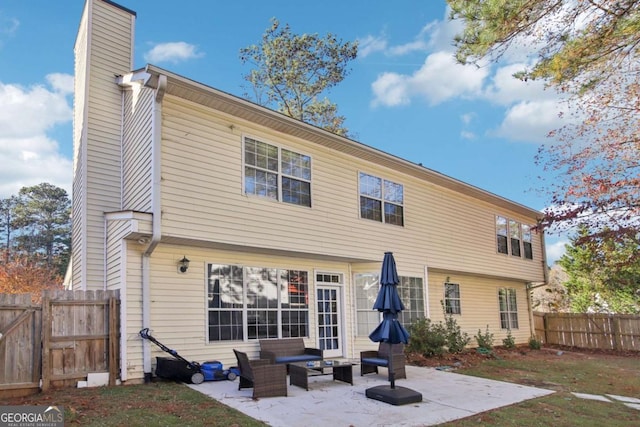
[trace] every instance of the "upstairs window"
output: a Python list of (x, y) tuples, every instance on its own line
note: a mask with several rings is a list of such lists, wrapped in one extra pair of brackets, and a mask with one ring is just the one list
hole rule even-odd
[(520, 236), (521, 232), (519, 223), (513, 220), (510, 220), (509, 223), (510, 240), (511, 248), (511, 255), (519, 257), (521, 256), (521, 249), (520, 244), (521, 238)]
[(501, 216), (496, 216), (496, 228), (497, 252), (501, 254), (510, 254), (516, 257), (523, 257), (526, 259), (533, 259), (532, 246), (532, 227), (528, 225), (522, 224), (517, 221)]
[(496, 219), (497, 249), (499, 253), (504, 254), (508, 254), (508, 230), (507, 219), (498, 215)]
[(298, 205), (311, 207), (311, 160), (309, 156), (301, 154), (250, 138), (244, 138), (244, 192), (248, 194)]
[(360, 211), (360, 216), (363, 218), (395, 225), (404, 226), (404, 218), (403, 205), (404, 201), (403, 190), (403, 185), (364, 173), (359, 173)]
[(524, 254), (524, 259), (533, 259), (532, 248), (532, 235), (531, 226), (522, 224), (522, 235)]

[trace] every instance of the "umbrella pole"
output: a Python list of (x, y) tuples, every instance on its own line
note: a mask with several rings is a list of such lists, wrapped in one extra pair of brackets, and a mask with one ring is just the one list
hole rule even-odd
[(389, 360), (388, 365), (389, 375), (390, 379), (391, 389), (395, 389), (395, 374), (393, 368), (393, 349), (392, 344), (393, 343), (389, 342)]

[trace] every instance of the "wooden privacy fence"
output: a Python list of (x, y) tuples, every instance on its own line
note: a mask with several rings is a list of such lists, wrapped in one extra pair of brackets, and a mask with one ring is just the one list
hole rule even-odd
[(108, 373), (109, 384), (115, 384), (118, 373), (119, 295), (117, 291), (47, 291), (42, 294), (40, 303), (33, 303), (30, 294), (13, 295), (0, 293), (0, 397), (26, 395), (53, 387), (75, 386), (79, 380), (86, 380), (89, 373)]
[(598, 314), (550, 313), (543, 313), (535, 312), (534, 316), (535, 336), (545, 344), (567, 346), (583, 348), (625, 351), (640, 351), (640, 316), (634, 315)]
[(0, 293), (0, 396), (31, 394), (39, 390), (41, 359), (41, 306), (32, 303), (30, 294), (13, 295)]

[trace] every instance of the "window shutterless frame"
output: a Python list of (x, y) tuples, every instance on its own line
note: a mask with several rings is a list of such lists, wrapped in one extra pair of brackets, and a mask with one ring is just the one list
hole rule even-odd
[(270, 267), (256, 267), (236, 265), (207, 263), (206, 293), (207, 297), (207, 342), (234, 341), (246, 341), (268, 338), (309, 337), (309, 304), (310, 276), (306, 270), (281, 269)]
[[(356, 336), (361, 337), (367, 337), (376, 326), (380, 323), (381, 317), (381, 313), (372, 309), (378, 294), (380, 286), (379, 281), (379, 273), (354, 273), (356, 320)], [(423, 277), (407, 276), (399, 276), (400, 281), (397, 287), (398, 293), (406, 309), (400, 312), (399, 319), (404, 326), (408, 327), (413, 323), (419, 319), (425, 317), (426, 301), (426, 290)]]
[(289, 204), (308, 207), (312, 207), (312, 161), (311, 156), (302, 154), (261, 139), (245, 135), (242, 139), (243, 170), (242, 170), (243, 194), (264, 198)]
[(531, 230), (532, 226), (524, 224), (512, 219), (497, 214), (495, 217), (496, 249), (497, 253), (530, 260), (533, 259), (532, 234)]
[(404, 226), (404, 185), (383, 178), (359, 171), (358, 176), (359, 204), (359, 214), (360, 218), (367, 219), (393, 225)]
[(460, 286), (458, 283), (444, 282), (444, 303), (445, 313), (450, 314), (461, 315), (461, 299)]
[(514, 288), (498, 288), (499, 312), (501, 327), (501, 329), (510, 330), (517, 329), (519, 328), (518, 319), (518, 314), (516, 292)]

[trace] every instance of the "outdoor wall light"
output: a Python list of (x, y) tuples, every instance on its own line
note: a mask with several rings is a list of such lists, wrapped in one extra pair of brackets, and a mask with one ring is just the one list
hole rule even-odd
[(183, 256), (183, 258), (178, 262), (179, 270), (182, 273), (186, 273), (188, 269), (190, 260), (185, 257), (187, 256)]

